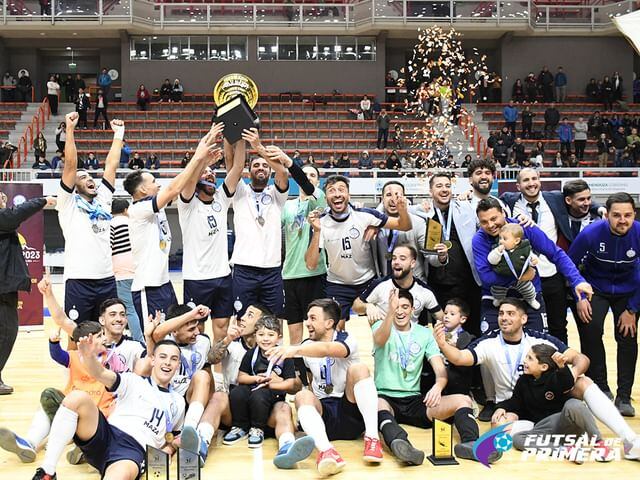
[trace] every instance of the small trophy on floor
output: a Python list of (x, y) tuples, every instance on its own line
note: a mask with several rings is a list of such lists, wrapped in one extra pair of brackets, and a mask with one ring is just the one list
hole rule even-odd
[(177, 453), (178, 457), (177, 466), (177, 480), (201, 480), (201, 471), (199, 461), (199, 456), (195, 453), (179, 448)]
[(169, 460), (170, 462), (169, 454), (161, 450), (148, 445), (146, 451), (146, 480), (169, 480)]
[(445, 422), (436, 419), (432, 428), (432, 449), (433, 453), (426, 458), (435, 466), (450, 465), (458, 465), (459, 463), (453, 455), (453, 439), (452, 426)]

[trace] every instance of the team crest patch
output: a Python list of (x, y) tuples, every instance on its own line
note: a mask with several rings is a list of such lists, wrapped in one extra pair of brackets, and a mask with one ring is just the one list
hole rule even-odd
[(409, 347), (409, 352), (413, 355), (417, 355), (420, 351), (420, 344), (416, 342), (412, 342), (410, 346)]
[(544, 396), (546, 400), (551, 401), (555, 399), (555, 396), (553, 392), (551, 391), (547, 391)]
[(350, 238), (355, 239), (359, 237), (360, 235), (360, 231), (356, 228), (354, 227), (350, 229), (348, 233)]
[(220, 203), (218, 202), (213, 202), (212, 207), (212, 209), (216, 212), (220, 212), (222, 209), (222, 207)]
[(264, 205), (268, 205), (271, 204), (273, 199), (272, 199), (271, 195), (267, 194), (264, 194), (261, 199), (261, 203)]
[(626, 253), (626, 254), (628, 258), (631, 258), (635, 257), (636, 253), (635, 250), (634, 251), (631, 247)]

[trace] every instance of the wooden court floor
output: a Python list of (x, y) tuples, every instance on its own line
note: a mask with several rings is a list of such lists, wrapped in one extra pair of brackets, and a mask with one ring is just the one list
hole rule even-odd
[[(486, 476), (493, 479), (575, 478), (579, 475), (581, 480), (600, 479), (605, 476), (618, 475), (621, 480), (640, 479), (640, 463), (623, 460), (606, 464), (590, 463), (577, 465), (564, 461), (522, 461), (520, 452), (511, 451), (504, 455), (502, 460), (489, 469), (475, 462), (460, 460), (460, 466), (434, 467), (428, 462), (418, 467), (406, 467), (399, 465), (387, 451), (383, 463), (378, 466), (366, 466), (361, 459), (363, 444), (361, 440), (335, 442), (335, 446), (347, 462), (345, 470), (335, 478), (371, 479), (387, 479), (397, 477), (421, 479), (436, 475), (441, 480)], [(11, 428), (18, 433), (26, 433), (33, 413), (38, 406), (40, 390), (50, 386), (62, 387), (65, 382), (65, 371), (49, 358), (47, 342), (48, 334), (53, 324), (47, 317), (44, 331), (20, 332), (14, 351), (3, 376), (6, 382), (14, 387), (15, 393), (9, 396), (0, 396), (0, 426)], [(243, 442), (230, 447), (219, 444), (211, 448), (206, 465), (202, 472), (202, 479), (306, 479), (319, 478), (315, 466), (315, 453), (293, 471), (276, 470), (271, 461), (277, 449), (276, 440), (265, 440), (264, 448), (252, 450)], [(36, 464), (23, 464), (13, 455), (0, 450), (0, 479), (15, 480), (30, 479), (44, 454), (39, 452)], [(354, 317), (346, 329), (357, 338), (362, 360), (372, 368), (371, 347), (372, 343), (369, 328), (364, 320)], [(63, 457), (58, 468), (58, 479), (63, 480), (97, 480), (100, 476), (88, 465), (70, 466)], [(613, 338), (613, 322), (609, 321), (605, 340), (611, 387), (615, 392), (615, 342)], [(431, 431), (407, 427), (412, 443), (429, 454), (431, 450)], [(632, 427), (640, 434), (640, 374), (637, 373), (633, 394), (639, 417), (630, 420)], [(570, 345), (579, 347), (576, 327), (570, 324)], [(63, 298), (62, 285), (58, 284), (53, 286), (59, 300)], [(608, 438), (614, 435), (601, 424), (603, 434)], [(181, 282), (175, 282), (178, 298), (181, 298)], [(488, 430), (488, 424), (480, 423), (481, 432)], [(172, 465), (172, 479), (176, 478), (174, 465)]]

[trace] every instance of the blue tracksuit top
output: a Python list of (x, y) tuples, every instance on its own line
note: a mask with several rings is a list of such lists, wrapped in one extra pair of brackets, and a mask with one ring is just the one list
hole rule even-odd
[(514, 106), (508, 106), (508, 105), (504, 107), (503, 112), (503, 116), (506, 122), (515, 122), (517, 121), (518, 113), (517, 108)]
[(627, 307), (634, 311), (640, 311), (640, 222), (634, 221), (632, 227), (625, 235), (621, 236), (612, 233), (607, 220), (599, 220), (584, 228), (572, 243), (569, 252), (570, 257), (576, 265), (580, 267), (584, 276), (591, 284), (595, 290), (604, 294), (615, 295), (630, 295)]
[[(536, 226), (524, 227), (524, 237), (529, 240), (533, 252), (547, 256), (548, 260), (556, 266), (558, 270), (574, 288), (580, 283), (585, 281), (574, 264), (566, 253), (550, 240), (544, 232)], [(491, 285), (508, 286), (515, 284), (513, 276), (505, 276), (495, 273), (487, 257), (497, 241), (497, 237), (490, 237), (483, 229), (479, 229), (474, 236), (472, 241), (473, 253), (473, 259), (480, 279), (482, 283), (482, 295), (491, 295), (490, 290)], [(537, 270), (533, 283), (537, 292), (541, 292), (541, 282)], [(510, 223), (518, 223), (517, 220), (507, 218), (506, 221)]]

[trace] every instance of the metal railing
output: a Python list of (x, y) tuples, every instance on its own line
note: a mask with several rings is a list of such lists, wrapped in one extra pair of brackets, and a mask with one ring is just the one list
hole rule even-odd
[(17, 145), (18, 148), (16, 153), (17, 157), (17, 168), (22, 167), (23, 161), (26, 163), (29, 151), (35, 139), (40, 133), (43, 130), (47, 120), (49, 120), (51, 113), (49, 102), (47, 98), (45, 98), (40, 105), (36, 113), (20, 138)]
[(235, 27), (253, 29), (275, 27), (293, 27), (299, 29), (343, 29), (347, 30), (374, 25), (383, 27), (408, 25), (419, 23), (473, 24), (477, 25), (531, 28), (549, 30), (563, 28), (597, 30), (612, 27), (611, 18), (631, 12), (640, 8), (634, 0), (623, 0), (619, 2), (586, 6), (577, 0), (575, 5), (538, 5), (532, 0), (515, 1), (493, 0), (441, 0), (429, 1), (407, 0), (366, 0), (333, 4), (321, 3), (269, 3), (265, 2), (227, 3), (167, 3), (142, 0), (51, 0), (49, 7), (42, 7), (41, 0), (0, 0), (0, 19), (3, 24), (25, 25), (25, 22), (49, 22), (53, 25), (81, 21), (112, 22), (144, 25), (162, 29), (180, 27), (188, 28)]

